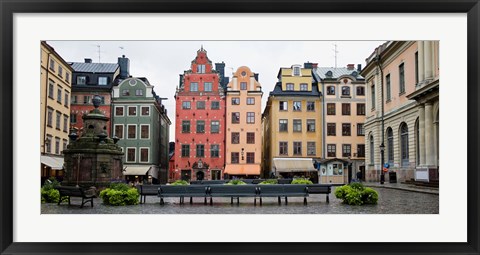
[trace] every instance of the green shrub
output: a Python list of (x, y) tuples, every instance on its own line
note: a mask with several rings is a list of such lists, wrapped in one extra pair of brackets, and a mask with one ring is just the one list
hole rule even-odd
[(41, 191), (41, 199), (42, 203), (57, 203), (59, 202), (60, 194), (58, 190), (54, 189), (46, 189), (42, 188)]
[(177, 180), (174, 182), (170, 184), (173, 185), (189, 185), (189, 182), (188, 182), (184, 180)]
[(291, 184), (313, 184), (313, 182), (306, 178), (296, 178), (292, 180)]
[(259, 183), (259, 184), (263, 185), (264, 184), (278, 184), (278, 180), (276, 179), (268, 179), (266, 180)]
[(111, 189), (123, 191), (128, 191), (131, 187), (128, 185), (122, 182), (114, 182), (110, 184), (109, 188)]
[(110, 188), (105, 189), (101, 191), (99, 196), (102, 200), (104, 204), (108, 205), (117, 206), (131, 205), (135, 205), (139, 203), (139, 194), (136, 188), (131, 188), (127, 185), (123, 183), (115, 183), (114, 185), (110, 185)]
[(246, 185), (246, 183), (245, 182), (241, 180), (235, 179), (236, 180), (231, 180), (227, 183), (225, 184), (228, 185)]
[(378, 200), (378, 193), (374, 189), (366, 187), (359, 183), (353, 183), (351, 184), (342, 186), (335, 189), (335, 196), (340, 199), (342, 199), (344, 203), (351, 205), (374, 204), (376, 204)]

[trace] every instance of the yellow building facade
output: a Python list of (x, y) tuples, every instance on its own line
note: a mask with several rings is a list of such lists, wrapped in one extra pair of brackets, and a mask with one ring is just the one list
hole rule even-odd
[(318, 171), (313, 166), (314, 160), (322, 158), (322, 113), (321, 92), (315, 82), (313, 82), (312, 69), (308, 68), (303, 68), (299, 65), (295, 65), (290, 68), (281, 68), (278, 75), (278, 81), (274, 89), (270, 94), (263, 115), (263, 150), (264, 154), (263, 161), (263, 169), (269, 173), (269, 177), (277, 176), (275, 177), (291, 178), (297, 176), (302, 176), (310, 178), (315, 181), (318, 181)]
[(228, 178), (257, 178), (261, 176), (262, 145), (261, 120), (261, 101), (263, 92), (260, 84), (257, 79), (258, 76), (245, 66), (241, 66), (234, 74), (231, 81), (227, 86), (226, 101), (226, 150), (226, 165), (224, 173), (228, 175)]
[(69, 137), (68, 137), (70, 126), (70, 109), (71, 87), (72, 68), (53, 48), (44, 41), (42, 41), (40, 46), (41, 50), (41, 66), (40, 95), (41, 99), (40, 112), (40, 141), (41, 163), (41, 171), (42, 181), (47, 178), (53, 176), (61, 178), (63, 166), (63, 159), (62, 152), (67, 146)]

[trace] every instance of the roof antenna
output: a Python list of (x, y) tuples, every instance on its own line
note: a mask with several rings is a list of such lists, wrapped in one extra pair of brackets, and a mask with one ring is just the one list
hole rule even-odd
[(335, 68), (337, 68), (337, 53), (339, 53), (339, 51), (337, 51), (337, 45), (336, 43), (332, 44), (334, 45), (334, 51), (333, 49), (334, 53), (335, 63)]
[(98, 55), (99, 63), (101, 63), (101, 50), (100, 52), (101, 46), (100, 45), (96, 45), (98, 49)]

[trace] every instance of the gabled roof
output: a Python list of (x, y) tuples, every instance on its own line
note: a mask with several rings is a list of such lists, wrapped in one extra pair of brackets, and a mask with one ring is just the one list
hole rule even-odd
[(96, 73), (114, 73), (119, 67), (120, 66), (116, 63), (89, 63), (73, 62), (68, 63), (71, 65), (75, 72)]
[[(334, 67), (318, 67), (314, 69), (313, 70), (314, 74), (321, 79), (337, 79), (343, 76), (352, 76), (356, 78), (358, 80), (364, 79), (365, 78), (360, 75), (360, 71), (356, 69), (349, 69), (345, 67), (336, 68)], [(327, 72), (331, 72), (331, 75), (326, 75), (330, 73)]]

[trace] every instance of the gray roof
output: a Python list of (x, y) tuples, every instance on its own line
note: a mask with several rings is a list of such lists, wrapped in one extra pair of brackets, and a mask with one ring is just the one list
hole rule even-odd
[(71, 65), (75, 72), (98, 73), (114, 73), (119, 67), (120, 66), (116, 63), (88, 63), (70, 62), (72, 63), (68, 63)]
[[(318, 67), (312, 71), (321, 79), (337, 79), (342, 76), (347, 75), (353, 76), (357, 79), (363, 79), (365, 78), (360, 75), (360, 71), (356, 69), (350, 70), (348, 68), (344, 67), (337, 68), (333, 67)], [(331, 76), (327, 76), (327, 72), (331, 71), (332, 75)], [(356, 75), (354, 75), (354, 72), (356, 72)]]

